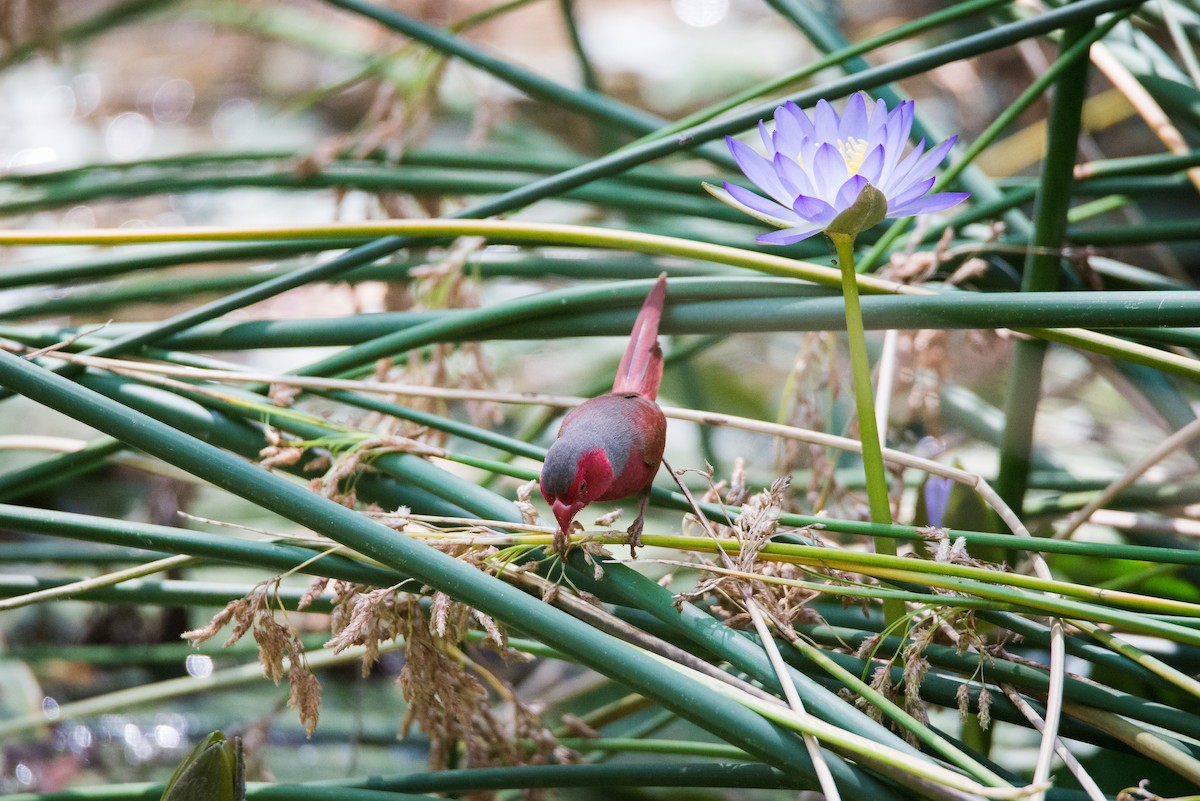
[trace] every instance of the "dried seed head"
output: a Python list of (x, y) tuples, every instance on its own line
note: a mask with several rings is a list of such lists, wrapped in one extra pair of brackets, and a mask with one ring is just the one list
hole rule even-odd
[(727, 504), (738, 506), (743, 504), (748, 494), (746, 482), (746, 463), (744, 457), (738, 456), (735, 460), (729, 485), (730, 487), (725, 499)]
[(319, 721), (321, 690), (319, 682), (303, 660), (292, 660), (289, 671), (290, 690), (288, 706), (297, 710), (298, 716), (306, 731), (307, 736), (311, 738)]
[(603, 560), (607, 559), (611, 556), (607, 550), (600, 542), (589, 541), (583, 543), (581, 548), (585, 561), (591, 565), (593, 570), (593, 577), (596, 581), (600, 581), (604, 576)]
[(299, 601), (297, 607), (299, 611), (307, 608), (318, 599), (330, 583), (329, 577), (317, 577), (312, 581)]
[(242, 598), (230, 602), (220, 611), (204, 626), (182, 633), (181, 638), (188, 640), (194, 645), (198, 646), (214, 636), (227, 624), (233, 619), (242, 615), (244, 610), (248, 605), (246, 600)]
[(990, 710), (992, 695), (986, 686), (982, 686), (979, 693), (978, 702), (979, 711), (978, 718), (981, 729), (986, 731), (990, 726)]
[(612, 527), (615, 522), (620, 519), (622, 513), (622, 509), (615, 509), (604, 514), (596, 518), (594, 522), (595, 526), (607, 528)]
[(740, 543), (740, 551), (736, 566), (744, 572), (752, 572), (754, 563), (760, 550), (768, 543), (778, 527), (778, 516), (782, 508), (785, 493), (790, 484), (790, 477), (782, 477), (774, 481), (770, 487), (750, 498), (742, 507), (741, 513), (736, 522), (735, 533)]
[(269, 386), (268, 393), (268, 397), (273, 405), (285, 408), (292, 406), (295, 400), (301, 392), (301, 388), (284, 384), (274, 383)]
[(970, 713), (970, 684), (964, 682), (958, 686), (955, 693), (958, 713), (960, 721), (966, 723)]
[(292, 633), (289, 628), (275, 620), (268, 609), (260, 612), (255, 621), (253, 632), (254, 638), (259, 648), (259, 657), (264, 669), (264, 674), (277, 685), (285, 673), (284, 659), (290, 655)]

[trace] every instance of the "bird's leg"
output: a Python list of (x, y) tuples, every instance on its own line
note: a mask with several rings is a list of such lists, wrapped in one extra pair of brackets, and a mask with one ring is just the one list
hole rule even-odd
[(650, 496), (650, 488), (648, 487), (640, 493), (638, 497), (639, 503), (638, 515), (627, 530), (627, 542), (631, 550), (631, 556), (636, 557), (636, 549), (642, 546), (641, 535), (644, 525), (644, 517)]

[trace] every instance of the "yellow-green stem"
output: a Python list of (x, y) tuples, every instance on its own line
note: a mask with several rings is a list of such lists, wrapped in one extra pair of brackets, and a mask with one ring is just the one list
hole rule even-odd
[[(892, 522), (887, 480), (882, 455), (882, 448), (876, 420), (871, 373), (854, 264), (854, 237), (844, 234), (829, 234), (836, 248), (841, 275), (845, 306), (848, 346), (852, 369), (853, 381), (871, 521), (878, 524), (888, 524)], [(884, 617), (890, 624), (905, 615), (903, 601), (888, 599), (884, 601)], [(875, 549), (880, 554), (896, 555), (896, 542), (889, 538), (875, 538)]]

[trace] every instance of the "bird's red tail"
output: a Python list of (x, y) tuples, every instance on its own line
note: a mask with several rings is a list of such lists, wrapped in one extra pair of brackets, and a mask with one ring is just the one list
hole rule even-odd
[(636, 320), (625, 352), (619, 366), (612, 392), (636, 392), (651, 399), (656, 398), (663, 371), (663, 355), (657, 337), (666, 291), (666, 273), (662, 273), (648, 295)]

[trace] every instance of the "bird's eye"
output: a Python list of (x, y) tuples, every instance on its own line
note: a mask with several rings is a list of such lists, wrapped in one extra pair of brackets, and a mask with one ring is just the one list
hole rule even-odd
[(587, 484), (586, 480), (581, 482), (577, 491), (581, 494), (585, 492)]

